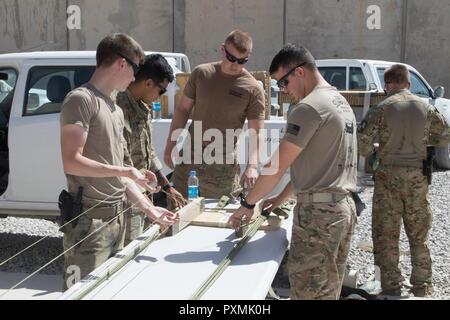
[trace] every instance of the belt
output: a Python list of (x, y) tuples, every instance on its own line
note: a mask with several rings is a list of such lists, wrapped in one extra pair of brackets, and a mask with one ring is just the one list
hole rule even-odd
[(326, 193), (301, 193), (297, 194), (297, 199), (299, 203), (325, 203), (338, 202), (342, 200), (348, 196), (350, 194)]
[(121, 201), (117, 203), (109, 206), (101, 207), (96, 207), (93, 209), (86, 209), (87, 213), (86, 214), (89, 218), (96, 219), (100, 219), (104, 221), (109, 220), (115, 217), (120, 213), (121, 213), (124, 207), (124, 203)]

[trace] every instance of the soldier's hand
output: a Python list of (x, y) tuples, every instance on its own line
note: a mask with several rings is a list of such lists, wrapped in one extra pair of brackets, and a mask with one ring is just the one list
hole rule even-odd
[(276, 196), (265, 200), (262, 209), (270, 213), (271, 212), (282, 204), (280, 200), (279, 201), (278, 196)]
[(243, 188), (244, 187), (246, 183), (248, 190), (254, 189), (253, 188), (259, 175), (257, 170), (256, 168), (252, 166), (248, 166), (245, 171), (240, 180), (240, 184)]
[(247, 224), (250, 222), (252, 215), (253, 217), (254, 210), (252, 210), (245, 208), (241, 206), (240, 208), (236, 210), (230, 218), (229, 217), (228, 224), (230, 224), (237, 232), (240, 228), (242, 223)]
[(153, 207), (150, 207), (146, 210), (145, 211), (147, 215), (155, 224), (159, 224), (161, 226), (168, 226), (172, 225), (178, 221), (179, 221), (179, 215), (166, 209), (165, 208), (152, 206)]
[(174, 208), (181, 208), (188, 204), (186, 200), (175, 188), (171, 187), (168, 191), (168, 197), (172, 204)]
[(156, 177), (152, 172), (148, 171), (147, 170), (145, 175), (134, 167), (129, 167), (128, 170), (128, 178), (132, 179), (135, 183), (147, 191), (151, 193), (159, 192), (159, 188), (157, 188), (157, 181)]

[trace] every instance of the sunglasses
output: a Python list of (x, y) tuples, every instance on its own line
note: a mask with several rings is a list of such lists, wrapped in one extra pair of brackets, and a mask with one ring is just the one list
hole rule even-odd
[(129, 58), (124, 55), (120, 53), (118, 53), (116, 54), (126, 60), (128, 64), (132, 67), (134, 74), (134, 76), (136, 76), (139, 70), (139, 65), (137, 64)]
[(282, 89), (286, 88), (289, 82), (288, 78), (291, 74), (294, 71), (298, 68), (303, 66), (307, 63), (305, 62), (301, 63), (303, 64), (298, 65), (290, 70), (288, 73), (279, 80), (277, 82), (277, 86), (281, 89)]
[(160, 96), (164, 95), (167, 91), (167, 88), (164, 87), (160, 84), (155, 82), (155, 84), (159, 87), (160, 91), (159, 89), (159, 94)]
[(238, 58), (234, 56), (224, 47), (226, 57), (228, 61), (232, 63), (236, 62), (241, 65), (246, 64), (249, 60), (249, 58), (248, 57), (244, 58)]

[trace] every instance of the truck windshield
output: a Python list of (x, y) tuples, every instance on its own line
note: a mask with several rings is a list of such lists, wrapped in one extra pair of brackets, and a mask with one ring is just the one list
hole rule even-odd
[[(410, 72), (411, 87), (410, 91), (414, 94), (418, 96), (427, 98), (431, 98), (431, 95), (429, 90), (428, 87), (415, 72), (411, 71)], [(384, 88), (385, 83), (384, 82), (384, 73), (386, 69), (387, 68), (377, 68), (377, 72), (382, 86)]]

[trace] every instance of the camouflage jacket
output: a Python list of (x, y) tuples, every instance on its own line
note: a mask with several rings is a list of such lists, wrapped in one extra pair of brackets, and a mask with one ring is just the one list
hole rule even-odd
[[(400, 90), (390, 95), (378, 105), (370, 110), (364, 119), (360, 124), (358, 130), (358, 149), (360, 154), (364, 156), (368, 156), (374, 152), (373, 144), (376, 138), (379, 143), (379, 148), (378, 152), (381, 160), (388, 159), (393, 163), (399, 158), (399, 163), (411, 161), (416, 161), (426, 158), (426, 146), (444, 146), (450, 143), (450, 129), (443, 117), (433, 106), (429, 105), (418, 97), (409, 92), (409, 90)], [(414, 121), (420, 123), (420, 118), (423, 117), (423, 121), (422, 127), (413, 125), (409, 119), (413, 116), (405, 113), (402, 116), (395, 119), (388, 119), (389, 107), (399, 103), (407, 104), (412, 103), (419, 107), (414, 109), (414, 112), (423, 112), (420, 116), (415, 115)], [(412, 112), (413, 109), (405, 108), (403, 110)], [(400, 133), (403, 137), (398, 137)]]
[(135, 101), (128, 90), (126, 92), (120, 93), (117, 96), (116, 102), (123, 110), (125, 120), (124, 131), (124, 138), (127, 143), (127, 147), (129, 154), (125, 156), (125, 163), (133, 166), (139, 169), (144, 169), (156, 172), (162, 169), (162, 165), (158, 158), (152, 142), (152, 117), (150, 107), (141, 101)]

